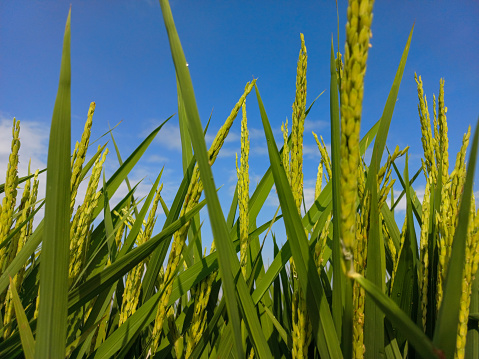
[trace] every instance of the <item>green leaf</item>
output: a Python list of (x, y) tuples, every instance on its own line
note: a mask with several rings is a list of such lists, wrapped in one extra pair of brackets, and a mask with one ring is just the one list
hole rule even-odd
[[(316, 228), (322, 228), (331, 210), (332, 184), (328, 183), (319, 196), (305, 215), (302, 220), (303, 227), (308, 231), (316, 224)], [(253, 300), (256, 305), (268, 289), (273, 281), (291, 257), (291, 252), (290, 243), (287, 241), (282, 247), (279, 253), (274, 259), (263, 278), (256, 284), (256, 289), (253, 295)], [(255, 218), (268, 195), (273, 183), (272, 171), (270, 167), (262, 178), (249, 202), (250, 214), (250, 221)], [(366, 134), (360, 141), (360, 154), (363, 155), (368, 147), (371, 143), (370, 139), (374, 138), (379, 127), (380, 119)]]
[[(412, 214), (412, 203), (410, 193), (408, 190), (406, 193), (407, 204), (406, 211), (406, 218), (407, 222), (406, 231), (404, 242), (400, 253), (393, 287), (391, 292), (391, 296), (395, 302), (411, 320), (415, 321), (417, 317), (418, 305), (418, 264), (417, 241), (414, 229), (414, 224)], [(404, 173), (404, 178), (406, 178), (406, 188), (409, 188), (408, 159), (407, 155)], [(404, 333), (398, 333), (397, 338), (398, 346), (402, 347), (406, 339)]]
[(271, 311), (267, 306), (262, 305), (263, 308), (266, 313), (273, 323), (273, 324), (275, 328), (278, 332), (281, 338), (286, 344), (289, 350), (293, 349), (292, 348), (292, 339), (291, 334), (286, 331), (282, 326), (280, 322), (279, 322)]
[(71, 85), (70, 52), (70, 29), (71, 9), (67, 19), (65, 30), (58, 91), (53, 112), (50, 134), (47, 167), (45, 211), (45, 228), (42, 247), (42, 262), (40, 266), (40, 297), (38, 319), (38, 332), (35, 351), (35, 358), (61, 358), (65, 356), (65, 347), (67, 324), (67, 304), (70, 228), (70, 185), (71, 169), (70, 165), (71, 135), (71, 101), (70, 97)]
[[(5, 269), (0, 278), (0, 292), (3, 292), (9, 284), (9, 277), (15, 275), (23, 267), (26, 262), (35, 251), (41, 242), (43, 237), (44, 223), (43, 219), (38, 225), (34, 232), (22, 249), (16, 256), (10, 265)], [(144, 153), (162, 127), (171, 117), (170, 117), (159, 126), (151, 132), (151, 134), (143, 141), (120, 167), (110, 178), (107, 182), (107, 190), (110, 197), (114, 195), (120, 184), (124, 181), (128, 174)], [(98, 205), (94, 212), (94, 219), (103, 210), (104, 200), (102, 194), (98, 200)], [(86, 175), (85, 168), (82, 171), (82, 176)], [(92, 163), (94, 162), (90, 160), (88, 164)], [(96, 153), (99, 155), (100, 151)]]
[(458, 215), (458, 221), (452, 245), (451, 255), (449, 262), (444, 285), (444, 294), (438, 315), (433, 340), (434, 344), (442, 348), (446, 358), (453, 358), (456, 344), (456, 335), (451, 335), (451, 328), (457, 328), (459, 321), (459, 314), (461, 305), (461, 301), (463, 274), (465, 259), (466, 242), (472, 193), (478, 146), (479, 134), (479, 120), (477, 121), (469, 160), (468, 162), (466, 179), (460, 204), (460, 209)]
[(34, 338), (23, 307), (12, 279), (10, 277), (10, 288), (12, 296), (12, 300), (14, 305), (18, 328), (19, 330), (24, 354), (26, 359), (33, 359), (34, 357), (35, 343)]
[[(142, 302), (144, 302), (153, 295), (155, 284), (162, 265), (163, 265), (171, 240), (171, 236), (158, 249), (154, 251), (149, 261), (148, 267), (142, 282)], [(176, 220), (180, 216), (181, 208), (188, 190), (196, 160), (193, 158), (190, 163), (187, 170), (184, 175), (183, 179), (173, 201), (162, 229), (164, 229)]]
[(384, 294), (382, 290), (358, 273), (350, 273), (349, 276), (359, 283), (364, 288), (367, 293), (374, 301), (379, 308), (385, 313), (387, 318), (400, 330), (405, 334), (410, 344), (411, 343), (422, 358), (429, 358), (433, 359), (442, 358), (439, 352), (432, 342), (426, 335), (392, 300)]
[(124, 256), (127, 252), (128, 253), (133, 246), (142, 227), (143, 221), (147, 214), (151, 203), (153, 200), (161, 178), (163, 172), (163, 168), (160, 172), (151, 188), (149, 193), (138, 215), (135, 219), (134, 223), (118, 254), (118, 257)]
[[(191, 139), (188, 132), (187, 121), (184, 102), (181, 93), (180, 87), (177, 80), (178, 113), (180, 136), (181, 140), (183, 172), (185, 175), (189, 164), (193, 158)], [(190, 223), (188, 239), (189, 243), (188, 248), (193, 250), (186, 251), (187, 255), (184, 254), (185, 261), (188, 266), (192, 265), (194, 260), (197, 260), (202, 257), (202, 253), (201, 232), (198, 230), (200, 225), (200, 216), (198, 213)], [(193, 241), (192, 238), (196, 238)]]
[[(113, 135), (113, 132), (110, 128), (110, 135), (114, 146), (118, 161), (120, 166), (123, 165), (123, 161), (118, 147)], [(131, 185), (129, 180), (127, 176), (125, 178), (125, 182), (129, 191), (131, 191)], [(138, 217), (138, 214), (136, 206), (134, 207), (135, 213), (135, 218)], [(132, 204), (134, 201), (134, 197), (132, 197), (131, 200)], [(104, 182), (104, 187), (102, 188), (106, 188), (106, 184)]]
[[(111, 213), (109, 204), (109, 200), (108, 193), (106, 189), (105, 171), (104, 173), (103, 171), (103, 185), (105, 189), (104, 196), (104, 220), (105, 224), (106, 236), (108, 238), (112, 236), (114, 231)], [(111, 251), (110, 247), (108, 251)]]
[(69, 293), (69, 300), (68, 304), (69, 312), (72, 312), (79, 307), (107, 288), (152, 253), (155, 248), (162, 242), (180, 228), (195, 214), (204, 206), (205, 202), (203, 201), (188, 212), (159, 233), (141, 245), (133, 249), (124, 255), (118, 257), (116, 261), (97, 274), (91, 277), (78, 287), (73, 290)]
[(117, 329), (112, 333), (108, 337), (92, 356), (94, 358), (110, 358), (138, 333), (142, 329), (154, 320), (156, 316), (157, 306), (163, 292), (164, 291), (159, 291), (145, 303)]
[(471, 321), (471, 319), (475, 319), (475, 325), (471, 325), (468, 331), (466, 339), (465, 357), (470, 358), (475, 358), (479, 357), (479, 324), (478, 326), (479, 318), (479, 276), (477, 273), (472, 285), (470, 307), (469, 324)]
[[(343, 318), (343, 293), (346, 279), (341, 266), (340, 227), (341, 210), (340, 203), (340, 143), (341, 139), (338, 91), (336, 65), (334, 53), (333, 40), (331, 40), (330, 73), (330, 109), (331, 131), (331, 144), (332, 190), (333, 216), (332, 220), (333, 224), (332, 259), (333, 272), (338, 275), (333, 275), (333, 287), (338, 289), (332, 292), (333, 297), (332, 302), (332, 313), (336, 331), (339, 340), (341, 341)], [(348, 320), (345, 324), (345, 335), (344, 342), (350, 349), (352, 340), (352, 321)], [(352, 308), (347, 306), (344, 310), (351, 313), (351, 316), (344, 317), (352, 319)], [(347, 353), (346, 358), (352, 356)]]
[[(18, 179), (18, 184), (20, 184), (28, 180), (29, 179), (33, 178), (35, 174), (31, 174), (26, 176), (25, 176)], [(3, 183), (4, 184), (0, 184), (0, 194), (4, 192), (4, 190), (5, 184)], [(39, 174), (40, 174), (46, 171), (46, 168), (45, 168), (41, 170), (40, 169)]]
[(257, 86), (255, 86), (256, 93), (268, 146), (268, 151), (275, 184), (282, 210), (283, 217), (293, 256), (300, 283), (306, 299), (308, 312), (315, 336), (317, 346), (321, 356), (327, 358), (342, 358), (342, 354), (339, 346), (339, 342), (336, 334), (334, 330), (334, 325), (320, 279), (317, 272), (316, 266), (310, 253), (304, 227), (296, 207), (288, 180), (284, 171), (278, 152), (274, 138)]
[[(386, 141), (398, 93), (407, 59), (414, 27), (414, 25), (410, 32), (407, 43), (405, 47), (380, 121), (381, 121), (374, 145), (371, 161), (366, 182), (366, 187), (369, 191), (371, 198), (371, 206), (369, 219), (370, 225), (368, 236), (367, 265), (366, 278), (370, 279), (374, 284), (380, 288), (385, 287), (385, 266), (386, 268), (384, 243), (380, 229), (378, 201), (377, 195), (378, 191), (377, 174), (381, 163), (381, 159), (386, 145)], [(365, 297), (365, 325), (364, 342), (367, 357), (376, 357), (379, 353), (384, 351), (384, 316), (372, 301), (371, 297)]]
[(20, 231), (26, 224), (30, 222), (30, 221), (43, 206), (45, 202), (44, 199), (37, 208), (22, 222), (17, 226), (16, 224), (13, 230), (9, 231), (9, 233), (5, 240), (0, 244), (0, 248), (7, 246), (15, 235), (20, 232)]
[[(244, 357), (241, 341), (241, 325), (238, 308), (243, 311), (245, 323), (250, 331), (250, 339), (254, 342), (255, 352), (260, 358), (271, 358), (271, 353), (261, 328), (252, 300), (242, 276), (238, 280), (235, 286), (234, 273), (239, 272), (239, 262), (236, 254), (233, 249), (232, 244), (229, 240), (228, 231), (218, 198), (208, 158), (208, 154), (206, 146), (193, 88), (186, 61), (174, 23), (169, 4), (167, 0), (161, 0), (160, 4), (170, 43), (170, 47), (182, 96), (184, 101), (189, 132), (200, 172), (200, 176), (204, 187), (205, 196), (208, 202), (208, 211), (215, 242), (219, 256), (219, 267), (223, 285), (223, 295), (225, 296), (229, 320), (232, 325), (235, 346), (238, 357)], [(236, 290), (239, 295), (236, 299)]]
[[(144, 140), (118, 169), (109, 179), (106, 184), (109, 195), (112, 197), (120, 185), (127, 177), (127, 176), (138, 161), (142, 156), (148, 147), (154, 139), (163, 126), (170, 120), (172, 116), (170, 116), (155, 129), (151, 132), (149, 136)], [(93, 217), (96, 218), (97, 215), (102, 211), (104, 203), (103, 194), (99, 197), (97, 206), (95, 209)]]

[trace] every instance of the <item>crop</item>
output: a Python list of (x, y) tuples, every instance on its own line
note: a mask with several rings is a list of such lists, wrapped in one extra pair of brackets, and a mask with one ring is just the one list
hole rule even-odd
[[(476, 276), (479, 263), (479, 218), (472, 190), (479, 134), (468, 128), (454, 162), (449, 160), (444, 80), (440, 80), (438, 97), (433, 96), (431, 115), (421, 78), (417, 75), (418, 115), (424, 153), (421, 167), (410, 175), (407, 147), (388, 152), (386, 140), (413, 33), (411, 29), (381, 119), (360, 139), (363, 91), (374, 1), (349, 1), (345, 55), (330, 49), (330, 108), (331, 150), (329, 154), (321, 135), (314, 134), (319, 150), (315, 201), (310, 208), (304, 208), (302, 154), (305, 119), (315, 102), (307, 105), (307, 54), (305, 37), (301, 33), (291, 127), (283, 123), (283, 147), (278, 150), (256, 80), (249, 82), (208, 150), (186, 61), (167, 0), (160, 1), (176, 73), (184, 175), (171, 206), (162, 199), (161, 170), (145, 198), (138, 198), (127, 176), (169, 119), (161, 124), (123, 161), (111, 132), (119, 168), (106, 180), (103, 167), (109, 149), (100, 145), (86, 162), (96, 103), (90, 105), (83, 134), (70, 157), (70, 13), (65, 28), (59, 86), (53, 112), (45, 184), (39, 184), (40, 169), (21, 178), (17, 170), (21, 125), (13, 119), (11, 151), (5, 181), (0, 187), (3, 198), (0, 209), (0, 357), (5, 358), (147, 358), (245, 358), (363, 358), (420, 358), (473, 358), (479, 356), (479, 280)], [(211, 169), (241, 109), (241, 153), (237, 161), (238, 182), (228, 214), (222, 211)], [(249, 144), (246, 104), (247, 96), (256, 96), (267, 142), (270, 165), (251, 194), (248, 168)], [(258, 223), (258, 214), (274, 184), (280, 205), (276, 214), (265, 223)], [(202, 251), (200, 211), (206, 204), (214, 238), (209, 254)], [(270, 227), (279, 220), (285, 224), (287, 240), (280, 249)], [(404, 196), (408, 204), (404, 223), (396, 223), (393, 209)], [(264, 241), (274, 241), (274, 259), (268, 267), (264, 265), (262, 252)], [(421, 203), (413, 186), (416, 177), (425, 175), (426, 192)], [(124, 181), (130, 191), (112, 208), (109, 201)], [(166, 218), (159, 233), (153, 233), (160, 205)], [(403, 190), (399, 198), (388, 200), (394, 184)], [(46, 214), (35, 227), (32, 220), (43, 206)], [(88, 180), (84, 197), (77, 198), (79, 185)], [(37, 199), (39, 185), (46, 185), (45, 199)], [(363, 154), (372, 144), (372, 156), (368, 164)], [(405, 156), (405, 165), (401, 172), (395, 160)], [(466, 166), (466, 153), (471, 141), (470, 155)]]

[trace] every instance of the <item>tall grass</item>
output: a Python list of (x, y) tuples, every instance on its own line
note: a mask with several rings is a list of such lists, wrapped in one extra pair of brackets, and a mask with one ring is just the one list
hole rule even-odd
[[(365, 71), (373, 7), (373, 1), (349, 1), (345, 56), (330, 48), (330, 82), (331, 153), (327, 152), (323, 139), (314, 134), (320, 152), (315, 202), (307, 209), (303, 200), (302, 145), (304, 122), (315, 101), (307, 107), (306, 42), (301, 34), (291, 134), (286, 123), (282, 126), (284, 145), (279, 151), (256, 80), (248, 83), (208, 151), (188, 68), (167, 0), (160, 1), (176, 73), (184, 176), (169, 208), (162, 198), (161, 170), (146, 197), (139, 200), (127, 177), (165, 123), (161, 124), (123, 161), (112, 137), (120, 166), (108, 180), (103, 168), (108, 150), (104, 144), (86, 161), (96, 103), (88, 110), (85, 129), (70, 158), (70, 13), (65, 28), (59, 87), (52, 117), (46, 185), (45, 201), (37, 200), (39, 169), (20, 178), (17, 170), (21, 125), (13, 119), (11, 153), (4, 183), (0, 188), (4, 195), (0, 210), (0, 278), (1, 322), (0, 357), (5, 358), (147, 358), (247, 358), (374, 358), (474, 358), (479, 356), (479, 283), (476, 275), (479, 262), (479, 217), (472, 191), (479, 134), (476, 126), (466, 167), (466, 153), (472, 136), (468, 128), (453, 166), (449, 162), (444, 80), (440, 84), (431, 115), (420, 75), (417, 79), (419, 126), (425, 156), (420, 169), (409, 169), (408, 148), (385, 154), (387, 136), (414, 31), (410, 32), (381, 118), (361, 140), (359, 135)], [(242, 113), (241, 157), (237, 164), (238, 182), (228, 214), (221, 209), (211, 168), (240, 109)], [(248, 95), (256, 96), (267, 142), (270, 165), (250, 196), (248, 168), (249, 143), (245, 102)], [(258, 214), (274, 184), (282, 211), (264, 223), (258, 223)], [(199, 212), (206, 204), (214, 238), (210, 254), (203, 253)], [(269, 229), (277, 220), (284, 223), (288, 239), (280, 249)], [(405, 223), (395, 223), (394, 208), (404, 196), (407, 204)], [(263, 243), (273, 240), (275, 258), (267, 268), (263, 261)], [(427, 187), (421, 204), (412, 182), (423, 172)], [(124, 181), (130, 190), (112, 209), (110, 199)], [(152, 233), (160, 205), (166, 218), (158, 234)], [(85, 197), (77, 200), (78, 186), (89, 177)], [(45, 203), (45, 216), (34, 229), (33, 218)], [(388, 199), (394, 185), (403, 189), (398, 199)], [(371, 162), (364, 162), (365, 150), (373, 143)], [(397, 168), (396, 159), (405, 155), (404, 169)]]

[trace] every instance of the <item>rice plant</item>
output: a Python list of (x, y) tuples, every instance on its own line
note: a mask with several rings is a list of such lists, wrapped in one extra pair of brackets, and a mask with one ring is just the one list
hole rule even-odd
[[(128, 180), (129, 174), (168, 120), (162, 123), (123, 161), (112, 135), (119, 166), (107, 180), (103, 166), (109, 151), (105, 143), (92, 150), (90, 137), (96, 103), (90, 103), (83, 132), (70, 157), (70, 13), (65, 27), (59, 86), (52, 117), (46, 183), (39, 183), (39, 168), (20, 177), (18, 170), (21, 124), (13, 118), (11, 150), (5, 181), (0, 187), (3, 197), (0, 209), (0, 357), (5, 358), (310, 358), (479, 358), (479, 280), (476, 276), (479, 263), (479, 216), (472, 190), (479, 134), (467, 128), (454, 163), (449, 158), (445, 81), (440, 79), (437, 100), (434, 95), (431, 114), (420, 75), (415, 77), (418, 95), (418, 122), (424, 153), (421, 167), (411, 176), (407, 148), (387, 152), (386, 141), (414, 30), (410, 32), (381, 119), (360, 139), (362, 103), (374, 1), (348, 1), (345, 55), (330, 49), (330, 112), (331, 150), (329, 154), (321, 134), (304, 133), (304, 122), (315, 102), (307, 103), (307, 55), (305, 35), (300, 35), (296, 80), (296, 95), (292, 100), (291, 135), (287, 123), (282, 125), (283, 145), (278, 149), (256, 79), (247, 83), (208, 151), (189, 72), (168, 1), (160, 0), (176, 74), (184, 176), (170, 206), (162, 199), (162, 169), (145, 198), (139, 198)], [(228, 213), (222, 211), (211, 169), (241, 109), (241, 153), (236, 163), (238, 180)], [(252, 192), (248, 169), (249, 144), (246, 105), (247, 96), (256, 96), (271, 164)], [(318, 170), (314, 203), (306, 209), (303, 192), (303, 136), (314, 136), (318, 146)], [(199, 212), (206, 204), (214, 238), (209, 254), (202, 247)], [(279, 212), (262, 224), (257, 217), (274, 184), (280, 204)], [(284, 223), (287, 239), (280, 249), (271, 228), (274, 222)], [(274, 260), (266, 267), (262, 253), (264, 241), (274, 242)], [(397, 224), (394, 209), (403, 196), (407, 203), (405, 221)], [(421, 204), (413, 185), (417, 176), (425, 175), (426, 190)], [(129, 191), (114, 207), (110, 200), (124, 181)], [(163, 227), (155, 234), (155, 224), (159, 215), (165, 216)], [(403, 190), (399, 198), (388, 200), (394, 186)], [(87, 180), (84, 198), (77, 198), (79, 185)], [(367, 164), (363, 153), (372, 145), (372, 158)], [(46, 186), (45, 199), (38, 199), (38, 186)], [(404, 169), (398, 168), (397, 158), (405, 157)], [(45, 206), (43, 219), (36, 213)]]

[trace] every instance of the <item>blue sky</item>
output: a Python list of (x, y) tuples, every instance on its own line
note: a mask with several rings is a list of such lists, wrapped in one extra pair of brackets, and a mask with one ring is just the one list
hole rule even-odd
[[(208, 142), (212, 139), (241, 95), (246, 83), (255, 77), (270, 120), (279, 141), (281, 123), (291, 116), (291, 106), (294, 99), (296, 65), (300, 44), (300, 32), (304, 33), (308, 55), (308, 104), (324, 90), (311, 112), (305, 127), (305, 195), (310, 196), (313, 192), (319, 155), (311, 130), (322, 135), (329, 144), (329, 53), (332, 33), (337, 48), (337, 24), (335, 0), (298, 2), (248, 1), (171, 1), (172, 10), (187, 59), (203, 125), (213, 110)], [(438, 94), (440, 77), (445, 78), (445, 99), (449, 128), (451, 167), (468, 124), (474, 125), (478, 116), (479, 76), (477, 61), (479, 54), (479, 3), (475, 1), (375, 1), (372, 46), (369, 53), (361, 130), (363, 135), (380, 117), (411, 27), (415, 24), (411, 47), (392, 122), (388, 142), (389, 148), (410, 146), (410, 171), (419, 169), (422, 152), (414, 71), (421, 75), (432, 113), (432, 94)], [(174, 70), (159, 5), (157, 1), (72, 1), (72, 143), (80, 138), (90, 101), (96, 101), (92, 139), (96, 138), (121, 121), (114, 133), (124, 158), (128, 155), (156, 125), (177, 111)], [(35, 167), (45, 167), (49, 126), (57, 89), (64, 27), (70, 1), (4, 1), (0, 5), (0, 168), (7, 168), (11, 122), (14, 115), (22, 124), (21, 174), (25, 173), (29, 157)], [(182, 177), (178, 124), (176, 115), (159, 135), (131, 176), (134, 181), (145, 178), (139, 192), (144, 193), (164, 165), (164, 197), (170, 204)], [(228, 210), (236, 179), (234, 157), (239, 150), (240, 123), (237, 119), (213, 169), (217, 186), (223, 186), (219, 193), (224, 210)], [(251, 136), (250, 171), (252, 192), (269, 163), (257, 103), (253, 93), (247, 100), (248, 123)], [(339, 1), (340, 51), (344, 50), (344, 31), (347, 2)], [(276, 208), (277, 200), (273, 190), (261, 218), (269, 219)], [(107, 164), (107, 175), (118, 167), (112, 153)], [(416, 185), (419, 196), (425, 187), (422, 178)]]

